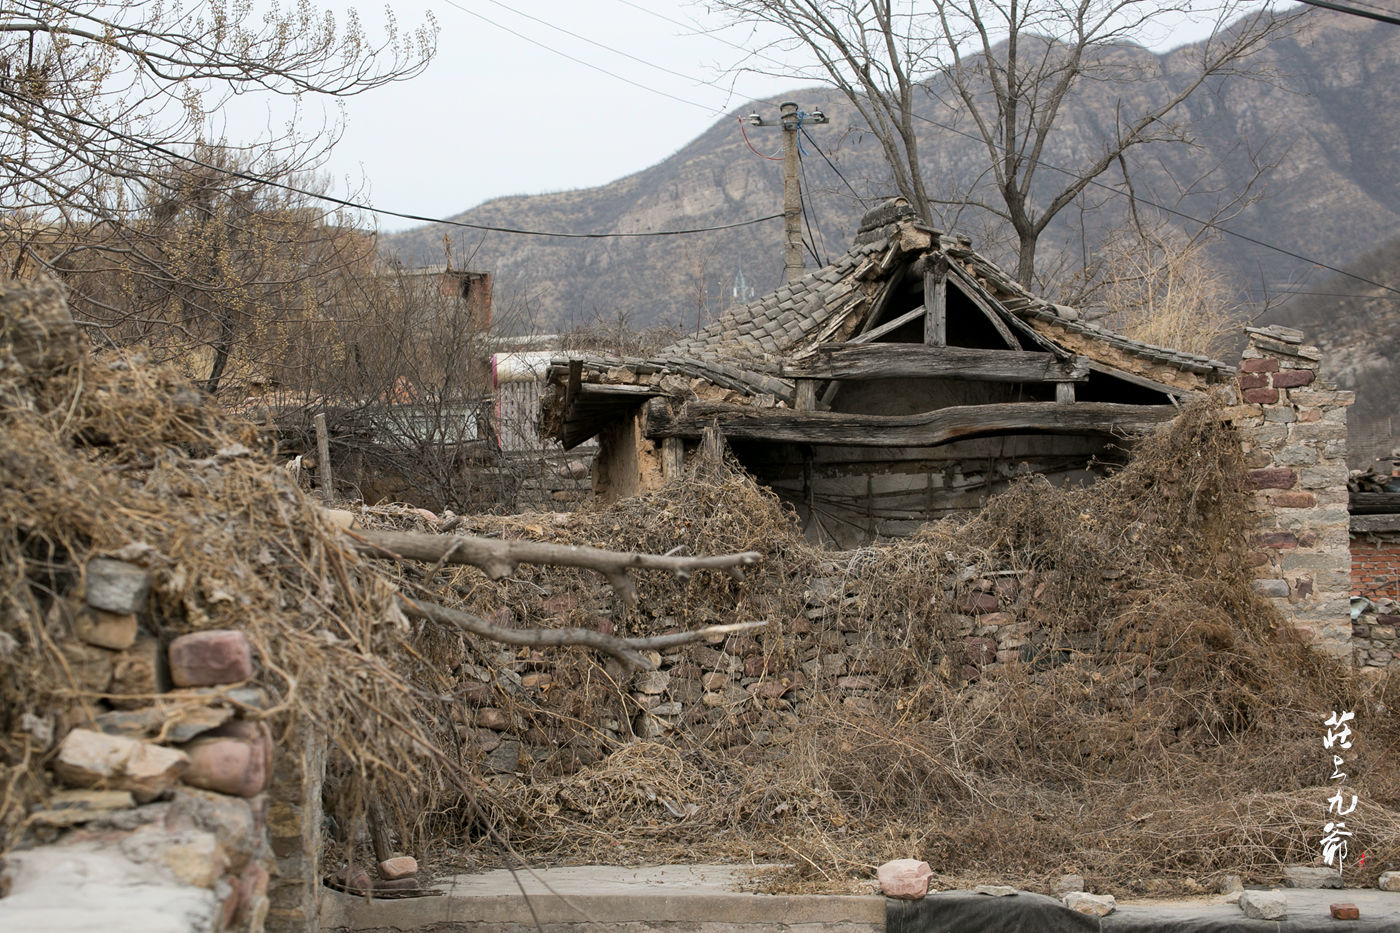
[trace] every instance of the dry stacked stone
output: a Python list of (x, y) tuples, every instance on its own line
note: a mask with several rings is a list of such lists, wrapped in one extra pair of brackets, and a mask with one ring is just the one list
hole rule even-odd
[(152, 573), (135, 563), (103, 557), (85, 564), (83, 605), (55, 604), (52, 617), (69, 622), (60, 646), (82, 689), (105, 699), (86, 702), (63, 717), (52, 770), (61, 786), (29, 819), (39, 842), (64, 843), (64, 833), (98, 829), (106, 843), (132, 861), (159, 865), (179, 882), (211, 891), (217, 902), (216, 930), (260, 933), (265, 929), (272, 854), (266, 842), (267, 790), (273, 763), (273, 742), (267, 727), (247, 714), (267, 705), (263, 692), (247, 683), (257, 671), (252, 649), (243, 632), (207, 631), (179, 637), (165, 647), (145, 629)]
[(1282, 613), (1320, 649), (1337, 657), (1351, 657), (1349, 524), (1346, 457), (1347, 441), (1346, 413), (1355, 395), (1319, 381), (1320, 350), (1303, 343), (1302, 331), (1272, 326), (1247, 329), (1249, 341), (1238, 370), (1239, 404), (1228, 412), (1240, 432), (1258, 522), (1250, 539), (1257, 591), (1273, 600)]

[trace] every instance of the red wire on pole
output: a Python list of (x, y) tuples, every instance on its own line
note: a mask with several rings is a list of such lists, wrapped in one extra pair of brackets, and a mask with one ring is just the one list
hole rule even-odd
[(762, 158), (775, 161), (782, 161), (782, 156), (767, 156), (757, 150), (752, 144), (747, 135), (743, 117), (739, 117), (738, 120), (744, 140), (752, 152)]

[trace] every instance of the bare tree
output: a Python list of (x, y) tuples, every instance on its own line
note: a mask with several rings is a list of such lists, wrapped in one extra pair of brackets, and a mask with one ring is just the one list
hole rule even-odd
[[(385, 38), (377, 43), (366, 35), (352, 10), (340, 26), (332, 14), (307, 4), (265, 9), (213, 0), (184, 8), (152, 0), (109, 3), (98, 0), (12, 0), (0, 21), (0, 213), (23, 209), (75, 223), (115, 217), (136, 206), (132, 196), (169, 161), (171, 151), (190, 156), (186, 145), (212, 136), (210, 119), (232, 95), (260, 91), (289, 96), (313, 95), (346, 96), (419, 73), (434, 52), (435, 30), (430, 26), (401, 35), (391, 20)], [(337, 127), (316, 126), (301, 138), (284, 135), (251, 149), (262, 163), (272, 154), (282, 166), (305, 167), (338, 138)]]
[[(1017, 235), (1015, 278), (1025, 286), (1034, 283), (1037, 245), (1050, 222), (1094, 181), (1119, 164), (1127, 151), (1152, 142), (1190, 140), (1189, 128), (1176, 117), (1183, 102), (1215, 79), (1244, 73), (1245, 59), (1290, 25), (1292, 18), (1234, 0), (926, 0), (715, 0), (714, 5), (740, 21), (776, 27), (787, 36), (784, 45), (805, 50), (818, 63), (808, 74), (834, 86), (851, 102), (879, 141), (897, 187), (926, 220), (932, 220), (934, 205), (974, 206), (996, 217)], [(970, 134), (985, 148), (987, 170), (971, 190), (953, 198), (930, 198), (920, 157), (915, 111), (926, 94), (967, 119)], [(1088, 82), (1114, 86), (1112, 110), (1088, 157), (1076, 161), (1055, 139), (1072, 94)], [(1203, 18), (1215, 26), (1209, 38), (1168, 58), (1142, 55), (1136, 43), (1160, 37), (1175, 24)], [(1043, 180), (1042, 162), (1052, 151), (1058, 167), (1067, 171), (1053, 184)], [(1142, 82), (1151, 78), (1166, 92), (1142, 100)]]

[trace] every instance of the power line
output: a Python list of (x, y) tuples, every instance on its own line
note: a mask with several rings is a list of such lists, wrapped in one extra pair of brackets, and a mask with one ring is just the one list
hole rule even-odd
[(109, 126), (72, 114), (61, 112), (40, 104), (34, 105), (51, 115), (104, 132), (114, 138), (149, 151), (243, 180), (284, 190), (343, 207), (402, 219), (490, 232), (527, 236), (580, 239), (636, 238), (687, 235), (733, 229), (765, 222), (783, 217), (780, 213), (727, 224), (688, 229), (642, 232), (576, 233), (532, 230), (474, 223), (407, 213), (372, 206), (313, 191), (232, 168), (215, 165), (146, 140), (123, 133)]
[[(1118, 188), (1095, 179), (1087, 179), (1087, 183), (1120, 196), (1125, 196), (1160, 211), (1303, 262), (1382, 289), (1400, 296), (1400, 289), (1356, 274), (1222, 226), (1214, 221), (1203, 220), (1137, 195), (1125, 192)], [(983, 144), (988, 142), (981, 137), (917, 114), (912, 114), (917, 118), (936, 127)], [(1082, 177), (1081, 174), (1039, 159), (1029, 159), (1029, 161), (1048, 169), (1076, 178)], [(994, 142), (991, 146), (1004, 152), (1005, 148)]]
[(859, 194), (834, 163), (819, 146), (814, 138), (803, 128), (801, 132), (837, 176), (846, 186), (863, 207), (869, 207), (868, 201)]
[[(686, 80), (713, 87), (719, 87), (713, 82), (701, 81), (692, 76), (679, 72), (577, 33), (544, 19), (514, 8), (499, 0), (485, 0), (489, 3), (522, 17), (604, 50), (665, 73)], [(713, 112), (720, 113), (722, 109), (715, 109)]]
[(1349, 6), (1324, 0), (1299, 0), (1302, 4), (1365, 18), (1393, 25), (1400, 25), (1400, 19), (1390, 14)]
[[(804, 223), (807, 229), (807, 238), (809, 246), (809, 251), (820, 268), (827, 265), (827, 261), (817, 252), (817, 235), (813, 230), (811, 215), (815, 214), (815, 202), (805, 167), (805, 159), (799, 145), (798, 156), (801, 179), (799, 190)], [(824, 240), (821, 245), (821, 252), (825, 251)], [(820, 231), (820, 220), (816, 231)]]
[(672, 94), (641, 82), (630, 79), (592, 63), (569, 54), (493, 20), (452, 0), (444, 0), (451, 6), (533, 45), (640, 89), (652, 92), (681, 103), (701, 109), (713, 114), (722, 112), (722, 110), (684, 98)]

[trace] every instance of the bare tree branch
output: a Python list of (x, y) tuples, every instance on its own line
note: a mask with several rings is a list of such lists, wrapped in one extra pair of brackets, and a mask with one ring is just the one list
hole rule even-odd
[(470, 613), (400, 595), (399, 606), (406, 616), (452, 626), (464, 632), (505, 644), (532, 647), (582, 646), (601, 651), (616, 658), (631, 670), (652, 670), (655, 666), (640, 652), (696, 642), (716, 637), (766, 626), (765, 620), (717, 625), (697, 630), (650, 637), (624, 638), (586, 629), (573, 628), (553, 629), (518, 629), (499, 626)]
[(698, 557), (629, 553), (589, 547), (516, 540), (511, 541), (470, 536), (438, 535), (370, 529), (355, 529), (344, 532), (353, 539), (359, 552), (374, 557), (476, 566), (493, 579), (505, 578), (521, 563), (577, 567), (596, 571), (604, 576), (626, 605), (635, 605), (637, 596), (627, 572), (636, 569), (656, 569), (669, 571), (684, 581), (695, 571), (703, 569), (722, 570), (737, 579), (743, 577), (741, 568), (758, 563), (762, 555), (757, 552)]

